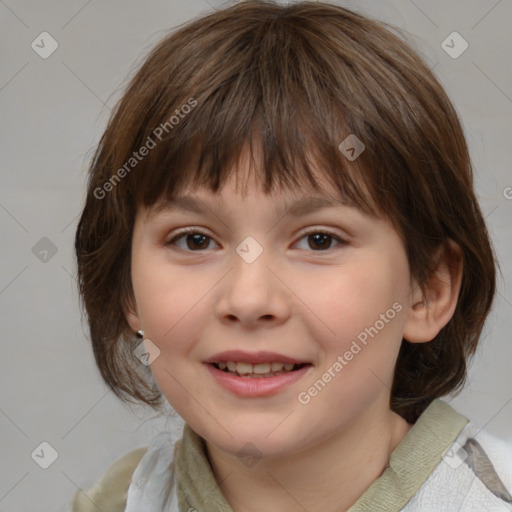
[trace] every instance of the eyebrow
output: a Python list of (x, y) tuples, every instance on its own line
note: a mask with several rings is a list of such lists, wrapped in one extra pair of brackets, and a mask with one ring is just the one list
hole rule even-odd
[[(278, 209), (279, 214), (288, 214), (295, 217), (304, 216), (320, 209), (336, 207), (351, 206), (348, 202), (340, 198), (336, 200), (323, 197), (307, 197), (299, 199), (295, 202), (290, 204), (286, 204)], [(180, 211), (192, 213), (203, 214), (208, 213), (212, 209), (202, 201), (190, 196), (178, 196), (171, 200), (167, 200), (159, 204), (153, 208), (153, 214), (157, 214), (163, 211)]]

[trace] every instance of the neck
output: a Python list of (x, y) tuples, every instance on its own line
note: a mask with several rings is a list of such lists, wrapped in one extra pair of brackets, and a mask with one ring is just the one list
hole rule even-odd
[(321, 510), (325, 512), (337, 512), (348, 509), (382, 473), (388, 464), (390, 455), (413, 425), (408, 424), (403, 418), (387, 409), (367, 411), (340, 432), (307, 450), (290, 454), (285, 457), (261, 457), (253, 467), (241, 468), (239, 460), (233, 455), (226, 453), (207, 442), (207, 452), (216, 481), (234, 512), (276, 512), (284, 510), (291, 512), (303, 512), (307, 510)]

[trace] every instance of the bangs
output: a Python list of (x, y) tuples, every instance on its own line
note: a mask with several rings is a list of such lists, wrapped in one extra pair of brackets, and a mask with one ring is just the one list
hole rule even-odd
[[(348, 165), (334, 143), (323, 140), (311, 131), (311, 125), (298, 121), (296, 114), (289, 128), (277, 126), (270, 120), (264, 123), (262, 114), (255, 111), (252, 125), (242, 126), (250, 118), (242, 108), (237, 114), (238, 119), (230, 118), (236, 123), (228, 123), (218, 119), (214, 138), (207, 124), (210, 118), (190, 121), (204, 127), (201, 131), (178, 146), (165, 143), (148, 158), (148, 165), (133, 181), (133, 195), (136, 204), (150, 208), (169, 201), (187, 191), (193, 191), (203, 188), (215, 193), (222, 189), (228, 180), (234, 177), (237, 192), (245, 196), (252, 177), (260, 184), (264, 194), (270, 194), (278, 189), (300, 190), (304, 197), (315, 192), (341, 200), (344, 204), (358, 208), (370, 215), (378, 215), (375, 203), (368, 191), (368, 181), (372, 176), (364, 176), (364, 167), (356, 164)], [(238, 122), (244, 129), (237, 130)], [(321, 184), (327, 180), (327, 187)]]
[(186, 189), (205, 188), (216, 193), (235, 172), (237, 183), (247, 184), (248, 180), (239, 176), (241, 159), (248, 154), (251, 162), (251, 170), (267, 195), (277, 188), (300, 189), (306, 196), (311, 190), (320, 191), (319, 173), (329, 181), (328, 193), (371, 215), (377, 215), (378, 186), (372, 173), (368, 152), (363, 151), (353, 162), (337, 147), (350, 135), (370, 141), (348, 106), (340, 103), (339, 76), (319, 50), (313, 47), (292, 27), (270, 20), (267, 27), (260, 20), (251, 30), (246, 26), (237, 36), (236, 27), (231, 27), (228, 38), (219, 37), (208, 45), (209, 50), (195, 56), (194, 66), (185, 67), (176, 61), (175, 66), (180, 71), (179, 82), (167, 71), (167, 79), (156, 78), (162, 87), (154, 93), (155, 101), (145, 110), (148, 114), (136, 124), (146, 128), (132, 147), (153, 141), (155, 145), (126, 182), (136, 204), (148, 208), (160, 202), (170, 201)]

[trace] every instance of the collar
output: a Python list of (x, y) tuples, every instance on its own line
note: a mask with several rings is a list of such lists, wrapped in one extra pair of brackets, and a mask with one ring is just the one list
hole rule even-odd
[[(389, 465), (347, 512), (385, 512), (391, 510), (400, 510), (420, 488), (434, 469), (441, 461), (443, 455), (469, 421), (466, 417), (458, 413), (447, 403), (440, 399), (435, 399), (425, 410), (411, 429), (394, 450), (390, 457)], [(180, 511), (197, 510), (195, 511), (234, 512), (221, 491), (216, 481), (206, 454), (206, 442), (185, 423), (182, 439), (176, 443), (176, 493)]]

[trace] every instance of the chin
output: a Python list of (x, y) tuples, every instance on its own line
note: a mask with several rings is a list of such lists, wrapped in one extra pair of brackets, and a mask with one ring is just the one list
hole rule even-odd
[(293, 438), (284, 426), (280, 426), (273, 432), (268, 429), (268, 424), (239, 423), (237, 426), (232, 424), (227, 428), (228, 432), (220, 427), (201, 429), (201, 432), (193, 427), (196, 432), (209, 442), (222, 451), (241, 458), (248, 457), (260, 458), (264, 456), (267, 457), (279, 457), (296, 451), (297, 445), (301, 446), (301, 440)]

